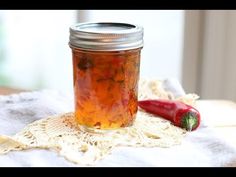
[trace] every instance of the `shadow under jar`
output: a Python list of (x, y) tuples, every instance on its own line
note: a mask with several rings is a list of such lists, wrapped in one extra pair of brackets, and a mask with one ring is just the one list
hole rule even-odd
[(143, 28), (137, 25), (122, 23), (80, 23), (70, 27), (70, 46), (72, 50), (73, 62), (74, 93), (75, 99), (75, 117), (78, 124), (86, 128), (101, 129), (113, 129), (130, 126), (135, 119), (138, 107), (137, 103), (140, 60), (140, 53), (143, 46)]

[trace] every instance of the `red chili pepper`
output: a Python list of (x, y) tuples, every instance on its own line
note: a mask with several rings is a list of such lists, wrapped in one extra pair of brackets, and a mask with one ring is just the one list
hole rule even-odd
[(146, 100), (138, 101), (138, 106), (147, 112), (157, 115), (169, 120), (176, 126), (186, 129), (186, 130), (190, 131), (194, 130), (198, 128), (200, 124), (200, 113), (196, 109), (191, 106), (186, 104), (179, 101), (167, 100), (161, 99), (157, 99), (159, 100)]

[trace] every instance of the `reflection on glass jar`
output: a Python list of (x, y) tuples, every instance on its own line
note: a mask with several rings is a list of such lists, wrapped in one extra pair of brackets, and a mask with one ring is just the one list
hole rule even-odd
[[(75, 118), (79, 125), (99, 129), (112, 129), (130, 126), (135, 119), (138, 106), (137, 107), (138, 86), (140, 62), (140, 54), (142, 47), (142, 33), (138, 34), (139, 43), (137, 43), (137, 38), (133, 38), (134, 34), (130, 34), (130, 26), (127, 27), (123, 24), (126, 31), (131, 35), (130, 39), (123, 35), (122, 37), (127, 40), (125, 48), (124, 46), (124, 42), (114, 42), (114, 37), (109, 41), (109, 45), (104, 44), (104, 40), (96, 43), (91, 43), (86, 46), (82, 41), (80, 36), (80, 44), (75, 42), (71, 38), (70, 45), (72, 49), (73, 61), (74, 89), (75, 101)], [(117, 33), (118, 30), (124, 30), (119, 22), (119, 29), (112, 23), (110, 26), (106, 27), (102, 26), (98, 27), (96, 26), (99, 30), (99, 34), (108, 34), (108, 29), (111, 39), (111, 34)], [(89, 35), (91, 32), (91, 26), (87, 30)], [(106, 33), (101, 33), (103, 29)], [(97, 37), (100, 39), (105, 37)], [(106, 40), (109, 36), (106, 35)], [(126, 46), (130, 43), (129, 47)], [(98, 30), (93, 27), (93, 29)]]

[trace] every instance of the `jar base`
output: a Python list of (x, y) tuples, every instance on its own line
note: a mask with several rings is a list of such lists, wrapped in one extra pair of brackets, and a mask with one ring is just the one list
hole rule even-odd
[(117, 131), (117, 130), (126, 128), (132, 126), (133, 124), (130, 125), (126, 127), (112, 128), (114, 129), (110, 128), (112, 129), (99, 129), (91, 127), (89, 127), (85, 125), (77, 124), (79, 125), (77, 125), (80, 130), (84, 132), (94, 133), (98, 134), (111, 133)]

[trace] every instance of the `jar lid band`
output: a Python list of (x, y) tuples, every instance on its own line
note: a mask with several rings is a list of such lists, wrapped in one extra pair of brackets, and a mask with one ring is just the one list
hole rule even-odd
[(109, 51), (113, 51), (126, 50), (138, 48), (143, 47), (143, 28), (137, 25), (125, 23), (103, 22), (89, 22), (85, 23), (79, 23), (74, 25), (70, 27), (70, 40), (69, 44), (73, 47), (81, 48), (86, 50)]

